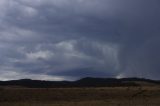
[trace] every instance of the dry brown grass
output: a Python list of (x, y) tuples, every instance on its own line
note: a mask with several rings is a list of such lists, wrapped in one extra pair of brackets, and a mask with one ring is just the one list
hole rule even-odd
[(140, 88), (140, 87), (129, 88), (125, 87), (117, 87), (113, 88), (74, 88), (44, 89), (36, 89), (16, 88), (10, 88), (0, 89), (0, 106), (160, 106), (160, 88), (158, 87), (144, 87)]

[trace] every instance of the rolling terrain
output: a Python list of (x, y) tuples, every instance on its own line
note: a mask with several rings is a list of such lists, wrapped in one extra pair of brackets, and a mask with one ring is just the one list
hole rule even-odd
[(133, 86), (150, 85), (160, 85), (160, 81), (151, 80), (147, 79), (139, 78), (124, 78), (120, 79), (112, 78), (94, 78), (88, 77), (75, 81), (44, 81), (38, 80), (24, 79), (18, 80), (4, 81), (0, 81), (0, 86), (4, 86), (2, 87), (9, 86), (17, 86), (31, 88), (56, 88), (79, 87), (124, 87)]
[(119, 79), (105, 78), (107, 79), (99, 78), (85, 78), (80, 80), (71, 82), (65, 81), (60, 82), (48, 81), (42, 81), (25, 79), (21, 80), (9, 81), (0, 82), (1, 87), (0, 88), (0, 106), (160, 106), (160, 88), (159, 81), (155, 81), (146, 79), (133, 78)]

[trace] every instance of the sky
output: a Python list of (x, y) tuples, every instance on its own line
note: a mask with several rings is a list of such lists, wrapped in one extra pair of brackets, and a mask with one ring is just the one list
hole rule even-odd
[(59, 81), (62, 80), (74, 80), (85, 77), (104, 77), (106, 78), (111, 77), (115, 78), (132, 77), (139, 77), (160, 80), (160, 31), (160, 0), (0, 0), (0, 74), (0, 80), (8, 80), (30, 78), (30, 79), (51, 80)]

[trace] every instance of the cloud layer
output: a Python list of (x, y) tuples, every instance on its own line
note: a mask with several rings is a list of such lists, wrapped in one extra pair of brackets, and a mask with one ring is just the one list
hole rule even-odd
[(0, 79), (3, 80), (24, 78), (28, 78), (50, 80), (65, 80), (63, 79), (71, 80), (87, 76), (102, 77), (145, 77), (155, 79), (159, 79), (160, 69), (160, 45), (160, 13), (159, 0), (141, 0), (139, 1), (131, 0), (60, 0), (2, 0), (0, 2), (0, 58), (1, 56), (0, 65)]

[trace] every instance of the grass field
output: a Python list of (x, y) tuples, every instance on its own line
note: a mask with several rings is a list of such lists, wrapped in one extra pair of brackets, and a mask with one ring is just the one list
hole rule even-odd
[(125, 87), (105, 88), (67, 88), (41, 89), (21, 88), (13, 88), (7, 87), (9, 88), (1, 88), (0, 91), (0, 106), (160, 106), (160, 88), (158, 87)]

